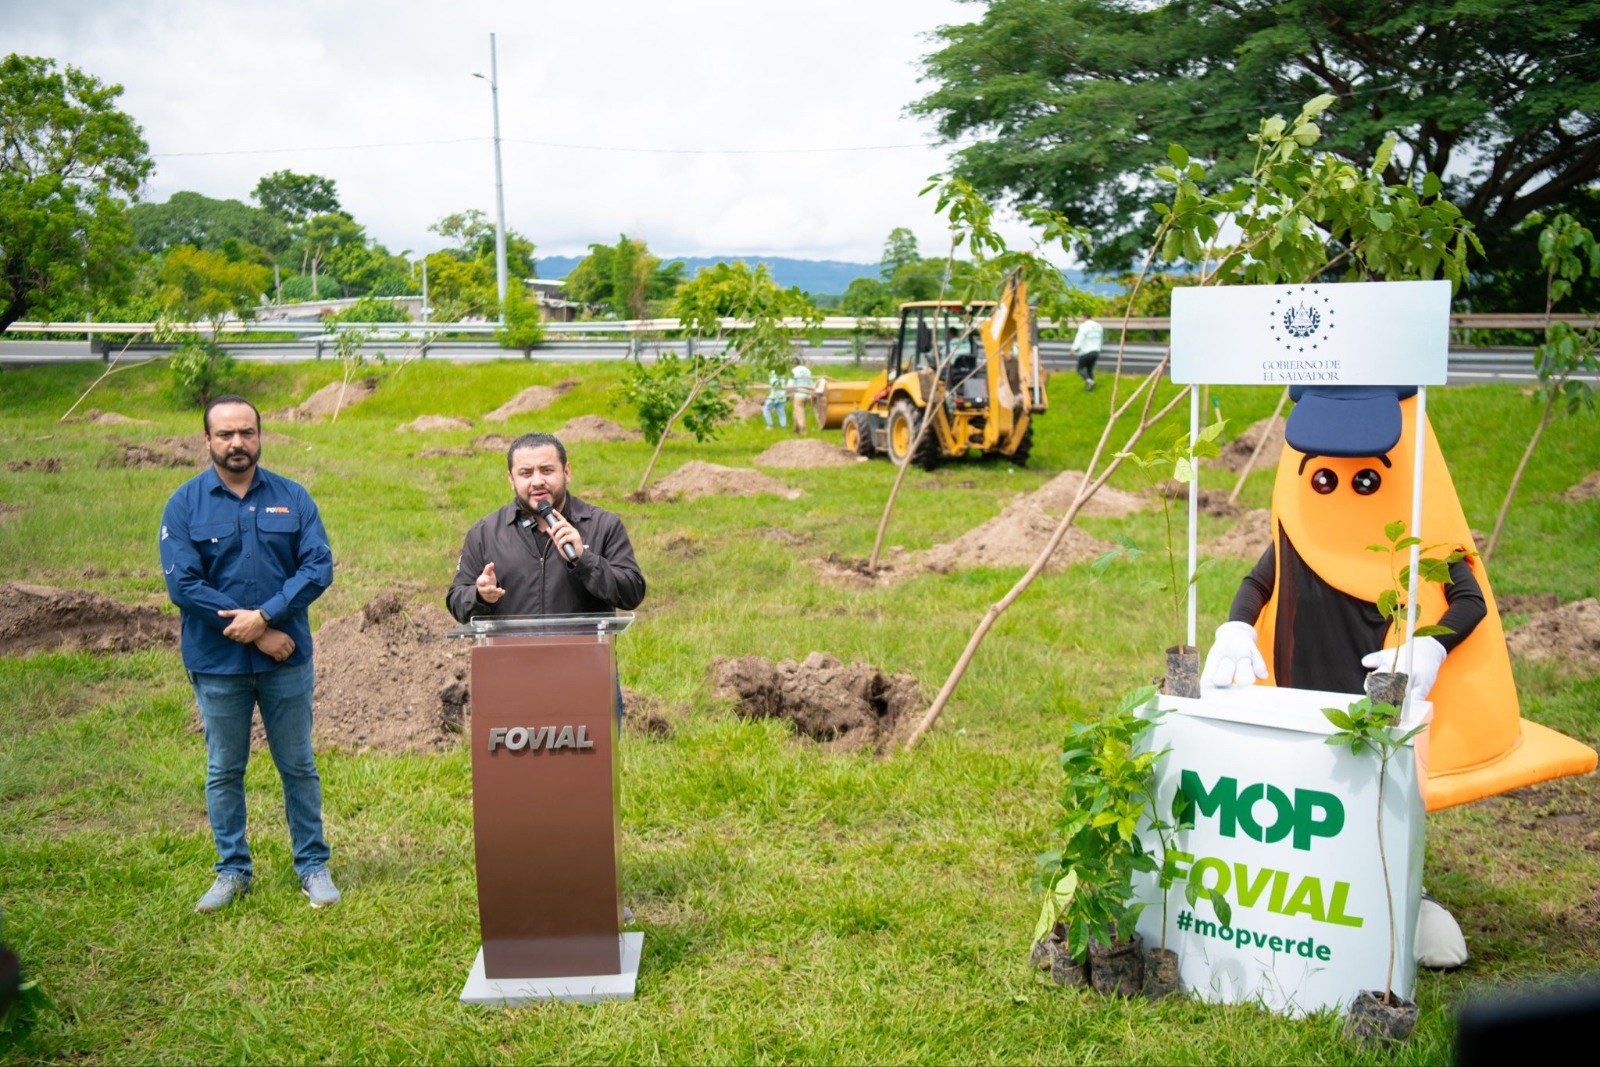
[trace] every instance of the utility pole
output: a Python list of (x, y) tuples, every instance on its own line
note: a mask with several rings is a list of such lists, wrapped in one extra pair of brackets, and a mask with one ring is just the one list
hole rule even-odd
[(495, 178), (497, 216), (496, 221), (496, 267), (499, 308), (499, 321), (502, 326), (506, 321), (505, 309), (508, 283), (500, 128), (498, 104), (497, 59), (495, 34), (490, 33), (491, 69), (490, 82), (493, 111)]

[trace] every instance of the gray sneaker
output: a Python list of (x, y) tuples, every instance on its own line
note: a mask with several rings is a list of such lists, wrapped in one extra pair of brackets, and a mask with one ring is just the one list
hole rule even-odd
[(235, 900), (247, 894), (249, 889), (249, 883), (246, 878), (227, 872), (218, 873), (212, 886), (196, 904), (195, 911), (203, 913), (212, 913), (220, 911), (232, 904)]
[(312, 908), (320, 908), (339, 904), (341, 895), (326, 868), (321, 868), (311, 873), (302, 879), (302, 890), (308, 898)]

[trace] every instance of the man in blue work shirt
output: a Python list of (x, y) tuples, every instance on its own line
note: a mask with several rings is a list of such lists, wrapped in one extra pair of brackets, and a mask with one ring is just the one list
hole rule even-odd
[(321, 788), (311, 742), (314, 672), (308, 606), (333, 583), (332, 554), (317, 507), (304, 487), (260, 467), (260, 412), (245, 398), (230, 394), (211, 401), (204, 413), (205, 438), (212, 465), (175, 491), (163, 513), (159, 544), (167, 590), (182, 614), (182, 656), (201, 711), (207, 746), (206, 802), (218, 855), (215, 882), (195, 907), (204, 913), (222, 910), (248, 891), (253, 868), (246, 838), (245, 770), (249, 756), (252, 712), (259, 705), (271, 754), (281, 776), (296, 873), (313, 908), (337, 904), (341, 897), (326, 868), (330, 851), (323, 835)]

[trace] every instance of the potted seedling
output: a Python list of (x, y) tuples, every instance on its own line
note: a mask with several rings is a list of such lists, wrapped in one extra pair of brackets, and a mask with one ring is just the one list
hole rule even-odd
[[(1168, 572), (1167, 581), (1156, 585), (1171, 596), (1174, 614), (1174, 633), (1179, 635), (1174, 645), (1166, 649), (1166, 674), (1162, 692), (1174, 696), (1198, 698), (1200, 665), (1198, 649), (1184, 641), (1184, 609), (1188, 586), (1194, 579), (1179, 581), (1179, 561), (1174, 529), (1173, 502), (1183, 493), (1197, 493), (1197, 460), (1220, 455), (1220, 439), (1227, 421), (1219, 418), (1206, 426), (1193, 440), (1187, 432), (1178, 436), (1169, 447), (1152, 450), (1142, 455), (1129, 452), (1117, 453), (1117, 458), (1131, 461), (1143, 474), (1157, 494), (1162, 504)], [(1120, 555), (1136, 556), (1139, 551), (1123, 540), (1119, 545), (1096, 560), (1093, 567), (1098, 573)]]
[[(1419, 537), (1405, 535), (1406, 525), (1402, 520), (1385, 524), (1384, 534), (1388, 543), (1367, 545), (1369, 551), (1388, 554), (1391, 585), (1380, 593), (1376, 603), (1377, 610), (1388, 621), (1395, 643), (1389, 671), (1375, 671), (1368, 675), (1364, 690), (1372, 701), (1403, 707), (1409, 676), (1398, 671), (1400, 651), (1405, 642), (1404, 632), (1408, 606), (1407, 597), (1410, 579), (1410, 564), (1398, 567), (1400, 554), (1422, 543)], [(1418, 580), (1446, 584), (1451, 581), (1449, 571), (1451, 565), (1467, 557), (1470, 553), (1458, 547), (1441, 557), (1419, 556)], [(1416, 628), (1414, 638), (1442, 636), (1454, 632), (1448, 627), (1430, 625)], [(1446, 546), (1441, 543), (1421, 549), (1425, 553)]]
[(1150, 801), (1157, 752), (1137, 752), (1137, 741), (1152, 723), (1135, 713), (1155, 696), (1154, 686), (1146, 686), (1125, 696), (1114, 713), (1096, 721), (1072, 726), (1060, 760), (1066, 781), (1060, 798), (1064, 811), (1057, 825), (1061, 848), (1038, 857), (1037, 882), (1048, 894), (1035, 929), (1033, 959), (1036, 967), (1048, 967), (1059, 984), (1090, 984), (1104, 994), (1136, 995), (1143, 989), (1143, 941), (1134, 931), (1143, 904), (1134, 900), (1134, 875), (1157, 870), (1156, 861), (1143, 847), (1136, 831)]
[[(1156, 835), (1161, 847), (1162, 859), (1156, 870), (1156, 882), (1161, 895), (1162, 915), (1160, 946), (1146, 952), (1144, 992), (1149, 999), (1158, 999), (1181, 991), (1178, 954), (1166, 947), (1169, 912), (1169, 897), (1178, 877), (1172, 858), (1176, 833), (1194, 827), (1194, 802), (1181, 788), (1175, 791), (1168, 813), (1164, 818), (1159, 810), (1154, 777), (1147, 795), (1149, 829)], [(1231, 906), (1221, 892), (1193, 881), (1185, 881), (1185, 897), (1192, 908), (1203, 898), (1210, 902), (1223, 926), (1231, 926)], [(1156, 755), (1158, 759), (1166, 754), (1164, 750)]]
[(1384, 837), (1384, 796), (1390, 758), (1425, 727), (1421, 724), (1402, 733), (1398, 731), (1399, 706), (1363, 697), (1344, 710), (1324, 707), (1323, 713), (1338, 732), (1328, 737), (1326, 744), (1347, 747), (1356, 757), (1370, 751), (1377, 755), (1379, 766), (1376, 823), (1387, 910), (1389, 943), (1388, 967), (1383, 992), (1367, 990), (1359, 992), (1350, 1007), (1343, 1032), (1363, 1046), (1402, 1041), (1411, 1034), (1417, 1019), (1417, 1005), (1398, 996), (1392, 989), (1397, 941), (1395, 911)]

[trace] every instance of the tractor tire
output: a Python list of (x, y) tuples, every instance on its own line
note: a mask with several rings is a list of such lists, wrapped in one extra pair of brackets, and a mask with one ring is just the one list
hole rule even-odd
[(852, 412), (845, 417), (842, 433), (844, 448), (864, 458), (870, 458), (877, 454), (871, 430), (869, 416), (863, 412)]
[(896, 466), (902, 466), (911, 458), (910, 450), (919, 426), (920, 418), (914, 405), (908, 399), (899, 399), (892, 405), (888, 418), (887, 432), (888, 456)]
[(1008, 458), (1011, 463), (1019, 467), (1026, 466), (1031, 453), (1033, 441), (1033, 428), (1031, 423), (1023, 434), (1014, 452)]

